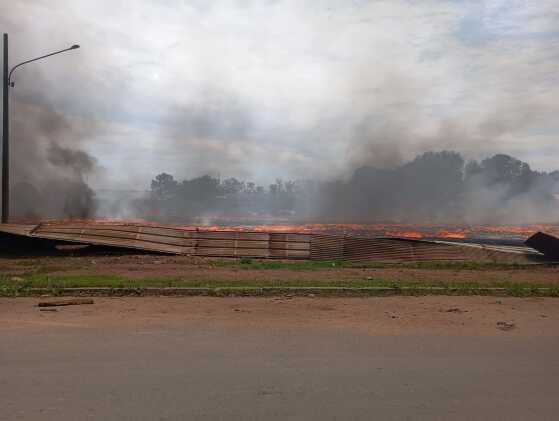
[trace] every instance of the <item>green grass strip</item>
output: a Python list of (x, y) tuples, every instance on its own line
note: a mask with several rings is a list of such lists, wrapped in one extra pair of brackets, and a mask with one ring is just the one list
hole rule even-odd
[(559, 296), (559, 286), (552, 284), (501, 281), (489, 282), (402, 281), (395, 279), (379, 279), (299, 280), (265, 279), (261, 280), (195, 280), (175, 278), (133, 279), (116, 276), (96, 275), (71, 276), (67, 275), (32, 275), (21, 277), (0, 276), (0, 296), (27, 295), (30, 291), (38, 289), (55, 294), (60, 291), (75, 288), (137, 290), (159, 288), (214, 290), (256, 290), (261, 289), (273, 291), (306, 290), (327, 291), (331, 294), (339, 293), (344, 294), (351, 290), (355, 292), (386, 291), (404, 294), (424, 293), (462, 295), (490, 294), (518, 296)]
[(413, 262), (373, 262), (323, 261), (300, 260), (302, 261), (287, 261), (267, 260), (247, 258), (239, 259), (216, 259), (209, 263), (216, 267), (233, 268), (251, 270), (314, 270), (331, 269), (354, 268), (395, 268), (418, 269), (439, 269), (462, 270), (520, 270), (533, 269), (534, 267), (551, 266), (553, 264), (537, 263), (528, 263), (524, 264), (515, 262), (509, 263), (486, 262), (464, 261), (435, 261)]

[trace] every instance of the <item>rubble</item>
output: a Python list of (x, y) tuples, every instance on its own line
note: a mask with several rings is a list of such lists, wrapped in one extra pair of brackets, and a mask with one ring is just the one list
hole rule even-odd
[(95, 303), (92, 299), (64, 299), (66, 300), (48, 301), (38, 302), (37, 306), (41, 308), (48, 307), (69, 306), (72, 305), (90, 305)]

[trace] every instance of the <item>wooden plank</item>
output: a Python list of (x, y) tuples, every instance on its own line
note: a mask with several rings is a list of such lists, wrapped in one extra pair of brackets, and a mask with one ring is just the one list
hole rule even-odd
[(88, 299), (72, 298), (74, 299), (69, 299), (50, 301), (44, 301), (37, 304), (38, 307), (52, 307), (58, 306), (81, 305), (90, 305), (95, 303), (92, 299)]

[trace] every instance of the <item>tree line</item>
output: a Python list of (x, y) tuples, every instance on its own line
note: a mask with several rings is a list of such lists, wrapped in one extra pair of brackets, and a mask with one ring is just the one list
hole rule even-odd
[(179, 181), (172, 175), (165, 173), (158, 174), (151, 182), (149, 197), (142, 204), (143, 211), (164, 219), (184, 219), (206, 215), (267, 215), (286, 216), (303, 220), (311, 219), (344, 222), (493, 222), (543, 222), (556, 219), (559, 187), (559, 171), (541, 172), (532, 170), (528, 164), (508, 155), (498, 154), (482, 160), (466, 162), (459, 153), (451, 151), (423, 153), (412, 160), (393, 168), (377, 168), (373, 166), (363, 166), (354, 170), (349, 177), (322, 181), (312, 180), (278, 180), (265, 187), (254, 182), (232, 178), (223, 179), (207, 175)]

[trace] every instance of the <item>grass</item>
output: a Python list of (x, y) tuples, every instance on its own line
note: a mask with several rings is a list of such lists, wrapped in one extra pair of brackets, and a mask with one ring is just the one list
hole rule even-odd
[[(481, 271), (486, 270), (524, 270), (553, 265), (547, 264), (531, 264), (461, 261), (437, 261), (415, 262), (359, 262), (337, 261), (291, 260), (274, 260), (241, 258), (239, 259), (212, 259), (207, 261), (207, 265), (219, 268), (226, 268), (246, 270), (279, 270), (300, 271), (352, 269), (377, 269), (389, 268), (435, 270), (452, 270), (456, 271), (467, 270)], [(12, 261), (0, 268), (0, 275), (26, 276), (37, 274), (47, 274), (72, 270), (72, 267), (53, 265), (51, 261), (47, 264), (39, 259)]]
[[(70, 275), (64, 272), (75, 269), (70, 266), (61, 267), (54, 262), (43, 263), (39, 260), (26, 260), (24, 265), (18, 261), (11, 262), (0, 269), (0, 295), (8, 296), (29, 294), (36, 288), (55, 294), (66, 288), (103, 288), (141, 290), (147, 288), (176, 288), (223, 289), (303, 289), (350, 289), (356, 291), (365, 291), (386, 289), (395, 293), (408, 294), (421, 293), (470, 295), (475, 294), (487, 294), (525, 296), (559, 296), (559, 286), (548, 284), (536, 284), (532, 282), (514, 282), (506, 281), (507, 275), (504, 271), (517, 270), (524, 270), (528, 279), (530, 270), (543, 265), (467, 262), (440, 261), (409, 263), (372, 262), (360, 263), (338, 261), (278, 260), (266, 260), (246, 258), (238, 259), (215, 259), (206, 261), (209, 267), (238, 269), (250, 271), (259, 270), (274, 270), (278, 272), (266, 274), (261, 273), (261, 279), (251, 280), (237, 280), (221, 279), (209, 280), (184, 279), (179, 276), (171, 277), (133, 279), (121, 276), (97, 274), (93, 275)], [(365, 272), (351, 271), (344, 275), (344, 269), (358, 269), (385, 268), (460, 271), (464, 270), (475, 271), (494, 270), (503, 272), (502, 277), (494, 272), (491, 277), (500, 277), (504, 281), (457, 282), (450, 279), (446, 281), (400, 280), (397, 274), (388, 279), (376, 276), (374, 271)], [(305, 280), (297, 279), (296, 275), (290, 275), (287, 281), (280, 271), (306, 271)], [(327, 270), (336, 270), (336, 280), (326, 279), (320, 274)], [(307, 272), (317, 271), (313, 276)]]
[(28, 295), (38, 288), (57, 296), (65, 288), (102, 288), (135, 290), (137, 293), (146, 288), (186, 288), (216, 290), (238, 290), (276, 289), (285, 291), (289, 289), (324, 291), (334, 295), (339, 288), (341, 293), (351, 291), (368, 295), (376, 291), (390, 291), (391, 293), (412, 295), (419, 294), (474, 295), (544, 296), (559, 297), (559, 285), (501, 281), (493, 282), (444, 282), (400, 281), (396, 279), (360, 279), (327, 281), (323, 280), (294, 280), (288, 281), (277, 279), (243, 281), (213, 280), (188, 280), (173, 278), (131, 279), (117, 276), (99, 275), (82, 275), (78, 276), (34, 274), (16, 278), (0, 275), (0, 296)]
[(293, 261), (267, 260), (262, 260), (247, 258), (239, 259), (218, 259), (211, 262), (212, 266), (228, 268), (237, 268), (249, 270), (321, 270), (325, 269), (362, 268), (392, 268), (425, 269), (476, 270), (523, 270), (534, 268), (534, 264), (507, 263), (487, 262), (461, 261), (444, 261), (406, 262), (359, 262), (337, 261), (313, 261), (309, 260)]
[(358, 267), (348, 262), (336, 261), (307, 261), (309, 260), (293, 261), (265, 260), (259, 260), (247, 258), (243, 258), (241, 259), (223, 259), (212, 261), (211, 264), (216, 267), (231, 268), (239, 268), (249, 270), (271, 270), (269, 269), (278, 270), (311, 270), (335, 268), (339, 268)]

